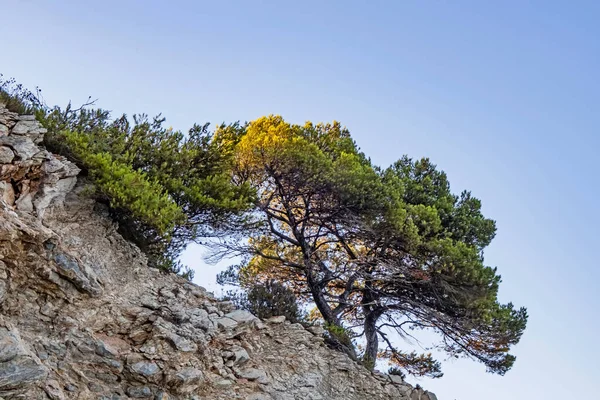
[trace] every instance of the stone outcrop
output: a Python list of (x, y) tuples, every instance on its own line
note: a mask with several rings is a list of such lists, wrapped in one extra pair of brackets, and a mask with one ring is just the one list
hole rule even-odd
[(32, 117), (15, 115), (0, 107), (0, 399), (104, 399), (154, 399), (159, 400), (214, 399), (289, 400), (295, 399), (332, 400), (372, 399), (435, 400), (434, 395), (406, 384), (399, 377), (369, 372), (346, 356), (326, 347), (320, 327), (305, 328), (279, 317), (264, 322), (244, 311), (234, 309), (231, 303), (218, 301), (204, 289), (174, 275), (166, 275), (147, 267), (144, 255), (134, 246), (121, 237), (103, 207), (80, 194), (81, 186), (76, 184), (78, 167), (40, 147), (45, 131)]

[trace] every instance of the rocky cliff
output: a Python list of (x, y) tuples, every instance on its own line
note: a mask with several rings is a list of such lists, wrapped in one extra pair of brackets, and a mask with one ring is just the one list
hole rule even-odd
[(398, 377), (369, 372), (346, 356), (325, 347), (320, 327), (305, 328), (277, 317), (264, 322), (244, 311), (234, 309), (230, 303), (218, 301), (204, 289), (173, 275), (166, 275), (147, 267), (144, 255), (119, 235), (104, 209), (82, 194), (82, 186), (77, 184), (78, 167), (40, 147), (45, 131), (33, 117), (11, 113), (0, 105), (0, 399), (171, 399), (246, 399), (261, 400), (324, 399), (381, 399), (436, 400), (434, 395), (406, 384)]

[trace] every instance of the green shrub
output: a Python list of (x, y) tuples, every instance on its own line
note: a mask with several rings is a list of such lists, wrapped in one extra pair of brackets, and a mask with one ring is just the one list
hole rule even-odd
[[(82, 175), (93, 183), (95, 199), (108, 205), (112, 216), (119, 224), (119, 229), (123, 236), (137, 244), (148, 255), (150, 265), (168, 271), (181, 273), (191, 279), (191, 271), (177, 262), (177, 258), (187, 244), (215, 234), (221, 224), (231, 220), (249, 205), (253, 195), (248, 185), (234, 185), (230, 178), (231, 153), (214, 140), (208, 124), (193, 126), (186, 134), (164, 126), (165, 119), (159, 116), (150, 119), (145, 115), (134, 115), (132, 119), (124, 115), (114, 118), (108, 110), (87, 108), (91, 103), (75, 110), (70, 104), (65, 108), (45, 106), (38, 96), (16, 84), (14, 80), (2, 80), (0, 74), (0, 101), (8, 105), (11, 110), (21, 113), (34, 113), (48, 131), (43, 142), (47, 149), (76, 163), (82, 170)], [(237, 124), (218, 128), (225, 131), (236, 129)]]
[(293, 292), (280, 283), (273, 281), (268, 281), (263, 285), (258, 285), (251, 288), (247, 294), (247, 299), (250, 311), (261, 318), (269, 318), (275, 316), (285, 316), (286, 319), (294, 323), (301, 320), (300, 312), (296, 298)]
[(327, 323), (324, 326), (329, 337), (334, 340), (343, 345), (350, 348), (354, 347), (351, 337), (347, 329), (341, 326)]
[(6, 79), (0, 73), (0, 104), (3, 104), (10, 111), (22, 114), (31, 114), (43, 106), (43, 104), (40, 98), (41, 91), (37, 87), (35, 92), (32, 92), (16, 82), (14, 78)]
[(325, 343), (332, 349), (345, 353), (354, 361), (359, 361), (356, 349), (356, 345), (352, 339), (352, 335), (351, 331), (340, 325), (329, 323), (325, 323), (324, 327), (325, 329)]
[[(52, 151), (64, 155), (78, 164), (91, 179), (97, 189), (96, 198), (109, 204), (113, 218), (119, 222), (120, 232), (148, 254), (152, 265), (168, 271), (182, 272), (181, 265), (176, 262), (177, 257), (187, 244), (213, 234), (215, 228), (246, 208), (252, 196), (249, 186), (232, 184), (228, 170), (230, 160), (213, 141), (207, 125), (196, 125), (186, 134), (163, 126), (165, 120), (159, 116), (151, 120), (145, 115), (134, 115), (131, 120), (124, 115), (114, 120), (106, 110), (82, 109), (74, 110), (69, 106), (63, 110), (55, 108), (39, 116), (48, 131), (44, 144)], [(191, 272), (188, 268), (185, 274), (190, 277)]]
[(293, 292), (277, 281), (270, 280), (263, 284), (255, 285), (245, 292), (229, 293), (228, 299), (233, 301), (238, 307), (247, 310), (261, 319), (265, 319), (277, 316), (284, 316), (293, 323), (302, 322), (302, 316), (295, 296)]
[(391, 375), (395, 375), (399, 376), (404, 380), (406, 377), (405, 373), (399, 368), (397, 367), (390, 367), (388, 371), (388, 374)]

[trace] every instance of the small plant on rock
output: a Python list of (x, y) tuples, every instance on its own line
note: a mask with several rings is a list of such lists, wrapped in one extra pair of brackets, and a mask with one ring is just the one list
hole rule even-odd
[(261, 284), (255, 285), (245, 292), (231, 292), (227, 294), (227, 299), (232, 301), (240, 308), (247, 310), (261, 319), (265, 319), (276, 316), (284, 316), (293, 323), (299, 322), (303, 319), (295, 296), (293, 292), (277, 281), (271, 280)]
[(388, 371), (389, 376), (390, 375), (394, 375), (399, 376), (404, 380), (406, 377), (405, 373), (399, 368), (397, 367), (390, 367)]

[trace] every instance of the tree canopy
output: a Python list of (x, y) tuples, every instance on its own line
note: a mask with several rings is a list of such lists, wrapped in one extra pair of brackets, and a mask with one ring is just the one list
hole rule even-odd
[(219, 238), (215, 257), (242, 255), (242, 262), (219, 275), (219, 282), (238, 284), (248, 292), (245, 302), (261, 312), (300, 315), (294, 298), (315, 309), (310, 315), (323, 321), (331, 343), (372, 369), (379, 357), (387, 359), (398, 368), (415, 375), (442, 376), (441, 365), (431, 354), (419, 354), (399, 349), (391, 333), (410, 338), (415, 330), (430, 330), (439, 336), (438, 348), (452, 356), (472, 358), (484, 364), (490, 373), (505, 374), (516, 361), (510, 350), (519, 341), (528, 321), (526, 309), (500, 303), (497, 296), (501, 278), (496, 269), (485, 264), (484, 251), (496, 234), (495, 222), (482, 214), (481, 202), (467, 190), (457, 195), (452, 192), (446, 174), (427, 159), (415, 160), (404, 156), (387, 168), (376, 167), (358, 148), (347, 130), (339, 123), (294, 125), (277, 116), (263, 117), (246, 124), (224, 124), (211, 131), (208, 124), (194, 126), (186, 133), (164, 127), (164, 118), (141, 115), (115, 117), (103, 109), (46, 107), (36, 90), (35, 94), (0, 76), (0, 101), (19, 113), (34, 113), (48, 130), (43, 145), (79, 165), (91, 185), (94, 198), (107, 205), (122, 234), (139, 246), (149, 257), (151, 265), (190, 276), (176, 260), (187, 244), (207, 238)]
[(389, 338), (390, 330), (409, 337), (411, 329), (428, 329), (438, 333), (441, 339), (439, 347), (454, 356), (467, 356), (483, 362), (490, 372), (503, 374), (512, 367), (515, 359), (509, 352), (511, 346), (518, 342), (526, 326), (526, 309), (498, 303), (497, 295), (500, 279), (496, 269), (484, 265), (483, 251), (496, 234), (495, 222), (482, 216), (480, 201), (467, 192), (452, 194), (446, 175), (427, 159), (415, 160), (403, 157), (387, 169), (377, 168), (357, 147), (346, 130), (339, 123), (292, 125), (276, 115), (253, 120), (236, 138), (234, 174), (237, 181), (250, 184), (258, 194), (243, 226), (232, 227), (232, 231), (251, 236), (248, 241), (232, 240), (222, 243), (224, 251), (246, 255), (245, 261), (220, 276), (221, 281), (239, 284), (246, 288), (275, 279), (293, 289), (299, 298), (315, 305), (321, 318), (329, 325), (343, 327), (366, 343), (360, 356), (353, 347), (348, 354), (362, 357), (365, 364), (372, 367), (378, 357), (385, 357), (400, 367), (419, 375), (441, 376), (439, 363), (427, 355), (403, 352), (395, 347)]

